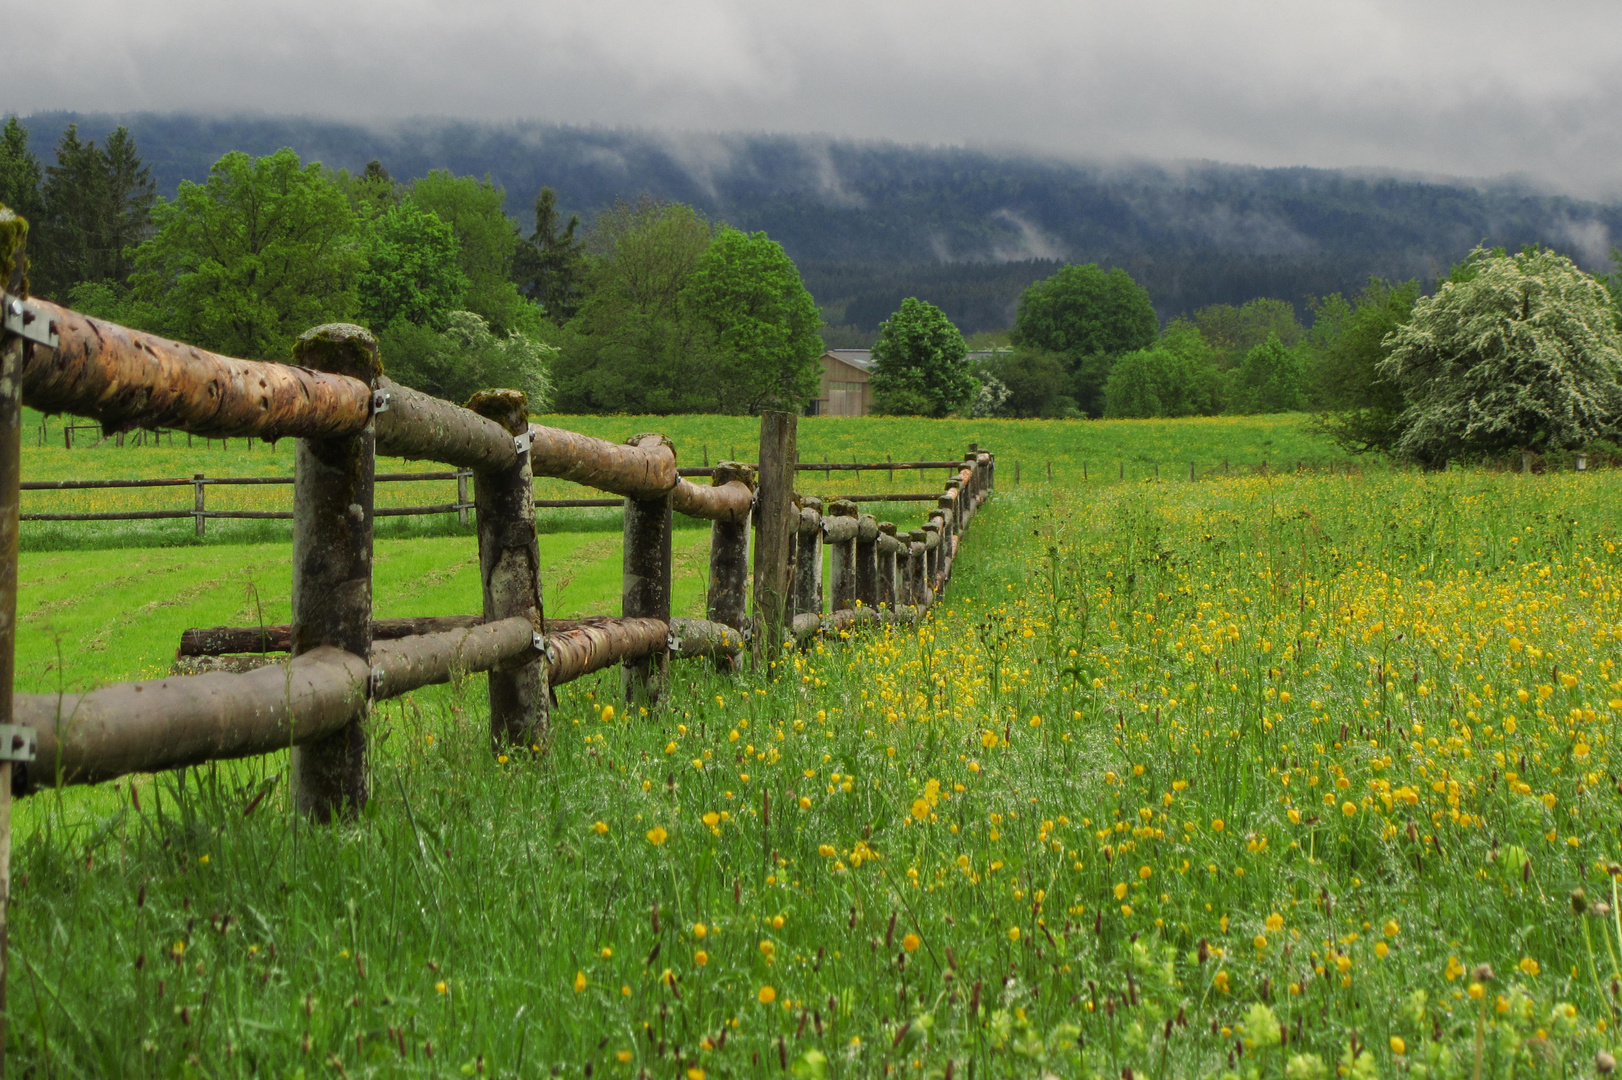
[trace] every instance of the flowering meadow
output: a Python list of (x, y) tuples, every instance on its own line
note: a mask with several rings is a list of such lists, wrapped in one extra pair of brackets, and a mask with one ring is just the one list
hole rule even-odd
[(30, 798), (19, 809), (9, 1043), (29, 1074), (161, 1076), (974, 1077), (1480, 1077), (1589, 1075), (1611, 1070), (1622, 972), (1617, 716), (1622, 715), (1622, 475), (1297, 474), (1013, 488), (999, 469), (999, 489), (972, 524), (947, 595), (923, 625), (858, 631), (734, 678), (692, 662), (674, 667), (665, 703), (648, 712), (621, 704), (617, 671), (560, 688), (550, 748), (490, 756), (480, 679), (380, 705), (372, 718), (373, 800), (354, 826), (319, 829), (295, 819), (278, 756)]

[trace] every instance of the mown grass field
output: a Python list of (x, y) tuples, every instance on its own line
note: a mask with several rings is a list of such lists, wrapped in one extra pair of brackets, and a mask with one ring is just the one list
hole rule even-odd
[[(1586, 1076), (1613, 1043), (1622, 955), (1610, 860), (1622, 857), (1622, 802), (1615, 766), (1622, 630), (1622, 479), (1615, 474), (1313, 474), (1011, 485), (1006, 471), (966, 540), (949, 597), (921, 628), (858, 633), (738, 679), (679, 664), (665, 707), (626, 715), (614, 671), (561, 689), (550, 755), (489, 756), (480, 679), (383, 704), (372, 717), (374, 800), (354, 827), (310, 828), (290, 815), (282, 756), (34, 798), (19, 810), (10, 1035), (13, 1058), (33, 1075), (749, 1077), (758, 1076), (1362, 1077)], [(379, 556), (378, 595), (460, 611), (460, 586), (413, 584), (457, 558), (446, 549)], [(162, 572), (87, 597), (73, 608), (92, 630), (129, 607)], [(285, 597), (284, 566), (254, 554), (255, 578)], [(173, 552), (236, 565), (226, 546)], [(222, 615), (245, 611), (242, 588), (218, 597)]]

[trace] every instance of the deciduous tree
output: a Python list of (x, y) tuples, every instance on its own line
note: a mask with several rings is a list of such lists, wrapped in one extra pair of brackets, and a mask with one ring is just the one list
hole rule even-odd
[(1082, 409), (1095, 416), (1102, 412), (1102, 390), (1117, 355), (1151, 346), (1158, 330), (1158, 320), (1148, 294), (1119, 267), (1106, 272), (1094, 264), (1065, 266), (1054, 275), (1027, 288), (1019, 299), (1011, 340), (1014, 345), (1064, 355), (1072, 375), (1075, 396)]
[(885, 414), (943, 417), (966, 406), (975, 390), (963, 336), (940, 309), (927, 302), (911, 297), (904, 299), (899, 310), (881, 324), (879, 336), (873, 347), (872, 383), (875, 411)]
[(175, 202), (160, 202), (153, 212), (157, 232), (137, 251), (132, 298), (146, 310), (147, 328), (221, 352), (252, 358), (284, 360), (296, 335), (316, 324), (351, 318), (356, 311), (356, 280), (366, 261), (357, 237), (356, 218), (342, 192), (318, 163), (302, 166), (294, 151), (285, 149), (257, 160), (237, 151), (226, 155), (214, 165), (205, 184), (182, 182)]
[(1416, 301), (1410, 321), (1390, 334), (1390, 354), (1378, 365), (1377, 374), (1398, 386), (1408, 404), (1400, 419), (1402, 431), (1394, 446), (1399, 453), (1433, 466), (1462, 454), (1493, 454), (1515, 449), (1568, 449), (1615, 432), (1622, 413), (1622, 342), (1608, 290), (1562, 254), (1534, 248), (1512, 256), (1476, 248), (1457, 272), (1432, 295)]
[(749, 234), (723, 227), (700, 258), (683, 290), (683, 303), (708, 325), (714, 336), (717, 384), (722, 411), (755, 413), (767, 408), (796, 410), (816, 392), (820, 374), (820, 314), (790, 258), (763, 232)]

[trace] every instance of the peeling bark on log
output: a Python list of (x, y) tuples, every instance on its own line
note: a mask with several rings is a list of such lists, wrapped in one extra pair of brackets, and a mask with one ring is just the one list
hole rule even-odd
[(927, 582), (928, 532), (922, 528), (909, 531), (909, 538), (907, 572), (907, 603), (916, 606), (925, 605), (928, 592)]
[[(474, 498), (479, 546), (483, 616), (489, 622), (517, 617), (528, 621), (532, 634), (545, 629), (538, 541), (536, 537), (530, 454), (513, 456), (510, 463), (481, 469), (474, 473)], [(550, 693), (547, 667), (539, 653), (525, 652), (508, 664), (491, 669), (487, 689), (490, 714), (490, 737), (494, 748), (511, 745), (547, 748), (550, 742)], [(527, 428), (527, 399), (517, 390), (489, 390), (473, 395), (468, 413), (498, 429), (508, 445)]]
[(372, 691), (377, 699), (391, 698), (426, 685), (446, 682), (458, 676), (478, 672), (490, 672), (492, 678), (515, 661), (545, 665), (544, 655), (534, 648), (534, 627), (526, 616), (515, 616), (468, 628), (414, 636), (375, 644), (372, 651), (372, 666), (382, 670), (382, 678)]
[(791, 574), (790, 555), (798, 520), (793, 508), (793, 475), (797, 452), (797, 414), (770, 410), (762, 414), (759, 457), (760, 467), (757, 503), (758, 516), (753, 583), (754, 618), (753, 657), (760, 672), (764, 674), (777, 662), (789, 620)]
[(829, 569), (829, 612), (852, 608), (856, 597), (855, 545), (859, 528), (858, 511), (856, 505), (845, 500), (836, 500), (829, 505), (828, 513), (823, 522), (824, 541), (830, 546)]
[(531, 425), (531, 468), (534, 475), (564, 479), (630, 498), (647, 499), (665, 495), (675, 487), (678, 479), (675, 452), (667, 441), (642, 445), (620, 445), (591, 437), (539, 425)]
[(880, 535), (876, 543), (877, 583), (877, 596), (876, 603), (880, 606), (893, 610), (897, 607), (897, 557), (902, 549), (902, 543), (896, 538), (897, 528), (893, 522), (878, 522)]
[(517, 432), (471, 408), (463, 408), (380, 377), (377, 387), (390, 395), (389, 408), (376, 416), (376, 436), (378, 453), (416, 460), (430, 460), (481, 471), (498, 471), (513, 468), (518, 458), (513, 436), (522, 432), (527, 419), (521, 415)]
[(284, 437), (333, 438), (358, 434), (369, 423), (371, 390), (367, 382), (340, 372), (325, 373), (303, 367), (231, 358), (85, 316), (45, 301), (31, 300), (31, 305), (54, 324), (59, 340), (58, 349), (36, 348), (22, 366), (24, 403), (47, 412), (66, 412), (99, 420), (110, 433), (132, 430), (138, 426), (174, 429), (211, 437), (256, 436), (272, 440)]
[(855, 599), (866, 608), (875, 609), (878, 605), (878, 579), (877, 542), (879, 534), (876, 519), (870, 514), (862, 514), (859, 519), (858, 534), (854, 545)]
[(721, 623), (693, 618), (675, 617), (670, 620), (667, 642), (672, 657), (684, 659), (709, 657), (731, 659), (737, 658), (750, 636), (748, 632)]
[[(742, 489), (746, 496), (744, 516), (734, 519), (716, 518), (712, 524), (706, 613), (710, 621), (730, 628), (738, 636), (748, 623), (747, 600), (749, 580), (749, 545), (750, 533), (747, 507), (753, 499), (754, 470), (748, 466), (730, 462), (719, 462), (712, 474), (714, 490)], [(717, 657), (718, 667), (730, 672), (738, 671), (741, 657), (734, 651)], [(677, 495), (684, 489), (678, 484)]]
[[(272, 653), (290, 651), (291, 627), (288, 623), (260, 627), (219, 627), (186, 629), (182, 634), (177, 656), (205, 656), (236, 653)], [(451, 616), (378, 619), (373, 621), (372, 636), (374, 641), (391, 640), (422, 634), (470, 628), (485, 621), (482, 615)]]
[(795, 617), (809, 613), (821, 615), (823, 603), (822, 561), (822, 501), (814, 497), (802, 497), (797, 528), (795, 562), (792, 587), (791, 615)]
[(370, 663), (339, 648), (321, 646), (288, 660), (272, 660), (245, 674), (220, 672), (116, 685), (82, 695), (21, 695), (19, 720), (40, 732), (37, 760), (29, 765), (28, 788), (103, 781), (132, 772), (147, 772), (302, 747), (342, 732), (366, 705), (374, 666), (383, 672), (370, 696), (388, 698), (465, 673), (483, 671), (532, 651), (532, 631), (526, 619), (514, 618), (470, 628), (427, 634), (374, 646)]
[(547, 636), (547, 647), (551, 685), (555, 687), (629, 658), (667, 649), (669, 626), (665, 620), (647, 618), (605, 620)]
[(213, 674), (121, 684), (80, 695), (18, 695), (17, 722), (35, 726), (39, 736), (36, 760), (28, 765), (27, 789), (67, 784), (94, 783), (123, 775), (266, 753), (339, 734), (365, 706), (370, 667), (366, 660), (335, 647), (316, 647), (284, 664), (273, 664), (246, 674)]
[[(745, 526), (749, 520), (753, 502), (752, 470), (749, 471), (750, 481), (736, 479), (712, 486), (696, 485), (685, 479), (680, 479), (671, 493), (673, 510), (696, 518)], [(734, 466), (739, 470), (748, 466)]]
[[(626, 618), (649, 618), (669, 622), (672, 566), (672, 501), (668, 492), (648, 499), (626, 497), (623, 528), (622, 616)], [(668, 652), (660, 650), (625, 659), (622, 682), (625, 700), (651, 706), (662, 698), (668, 675)], [(627, 441), (633, 448), (650, 451), (657, 447), (670, 448), (669, 440), (661, 435), (638, 435)]]
[[(364, 659), (371, 654), (374, 438), (369, 424), (354, 435), (330, 438), (299, 438), (295, 451), (294, 515), (291, 649), (294, 656), (327, 645)], [(321, 822), (357, 817), (368, 799), (367, 738), (363, 723), (364, 701), (345, 726), (321, 739), (295, 746), (290, 763), (295, 803), (300, 811)], [(381, 370), (376, 342), (365, 329), (347, 324), (330, 324), (309, 330), (295, 342), (294, 357), (371, 385)]]

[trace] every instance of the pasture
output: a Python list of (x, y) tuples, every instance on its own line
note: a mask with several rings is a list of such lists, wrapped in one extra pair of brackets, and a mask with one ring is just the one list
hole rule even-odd
[[(967, 539), (946, 599), (921, 627), (864, 630), (782, 656), (769, 671), (725, 678), (694, 662), (675, 668), (669, 702), (649, 714), (620, 705), (615, 670), (561, 688), (550, 754), (490, 757), (481, 678), (380, 704), (373, 717), (373, 801), (354, 827), (312, 828), (288, 807), (285, 754), (30, 798), (18, 811), (10, 1015), (15, 1060), (34, 1076), (803, 1076), (1567, 1076), (1613, 1045), (1622, 962), (1614, 878), (1622, 800), (1611, 759), (1622, 702), (1621, 480), (1614, 474), (1273, 473), (1187, 480), (1187, 460), (1340, 460), (1300, 431), (1300, 418), (1116, 423), (821, 421), (801, 425), (801, 458), (957, 455), (970, 439), (998, 452), (998, 487)], [(22, 557), (18, 688), (140, 676), (163, 664), (183, 626), (286, 617), (287, 547), (275, 537), (171, 547), (93, 548), (87, 535)], [(453, 613), (477, 593), (470, 536), (382, 538), (375, 571), (379, 615)], [(542, 535), (549, 614), (614, 610), (619, 559), (612, 513)], [(749, 420), (608, 418), (577, 425), (608, 439), (662, 426), (684, 447), (749, 457)], [(115, 456), (181, 454), (167, 449), (27, 450), (24, 477), (91, 476)], [(1163, 476), (1080, 477), (1081, 460), (1183, 463)], [(163, 459), (159, 470), (268, 472), (268, 447), (249, 460)], [(1055, 462), (1055, 479), (1012, 483), (1013, 458)], [(58, 637), (65, 656), (100, 642), (85, 668), (53, 670)], [(677, 609), (702, 594), (698, 576), (678, 572)]]

